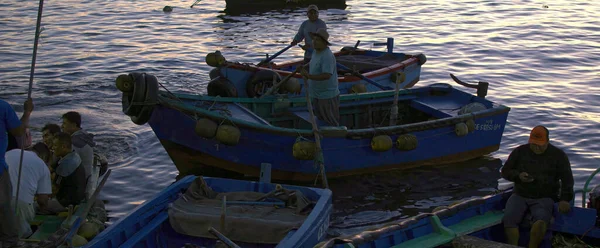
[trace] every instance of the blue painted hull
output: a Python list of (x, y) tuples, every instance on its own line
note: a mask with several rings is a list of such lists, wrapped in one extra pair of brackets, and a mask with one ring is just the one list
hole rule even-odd
[[(345, 237), (339, 237), (325, 241), (315, 246), (320, 248), (331, 247), (339, 248), (348, 247), (375, 248), (392, 247), (412, 247), (431, 248), (448, 243), (460, 236), (467, 235), (487, 240), (504, 243), (506, 242), (503, 226), (501, 220), (506, 203), (513, 190), (508, 190), (498, 194), (469, 200), (442, 210), (427, 214), (421, 214), (398, 223), (392, 223), (387, 226)], [(555, 204), (554, 219), (540, 247), (552, 247), (552, 236), (556, 234), (567, 234), (576, 235), (580, 237), (585, 236), (585, 241), (591, 245), (600, 245), (600, 228), (595, 226), (596, 218), (596, 209), (573, 207), (570, 213), (560, 214), (557, 210), (557, 204)], [(529, 239), (529, 231), (527, 227), (520, 227), (521, 232), (519, 245), (526, 247)], [(495, 221), (479, 221), (486, 217), (492, 217), (486, 219)], [(448, 231), (438, 231), (444, 229)]]
[[(347, 133), (339, 137), (325, 134), (321, 141), (327, 177), (335, 177), (377, 171), (406, 168), (432, 163), (461, 161), (481, 156), (497, 150), (500, 143), (508, 114), (509, 108), (452, 88), (443, 97), (430, 95), (434, 87), (420, 87), (401, 92), (405, 104), (416, 111), (432, 116), (436, 120), (376, 128), (368, 128), (348, 129)], [(314, 180), (319, 171), (312, 160), (298, 160), (293, 155), (293, 146), (299, 136), (312, 141), (312, 133), (309, 126), (305, 128), (284, 128), (262, 123), (240, 112), (233, 112), (231, 117), (226, 118), (242, 132), (239, 141), (235, 146), (225, 145), (217, 140), (200, 137), (194, 133), (195, 119), (191, 113), (195, 112), (197, 118), (216, 118), (216, 122), (224, 122), (218, 120), (219, 113), (199, 110), (191, 106), (216, 104), (220, 108), (225, 108), (234, 101), (249, 105), (271, 104), (280, 100), (274, 99), (261, 99), (219, 98), (200, 96), (178, 95), (180, 100), (165, 100), (164, 104), (156, 106), (148, 122), (182, 174), (202, 173), (202, 168), (213, 167), (257, 177), (262, 163), (271, 163), (274, 178), (284, 180)], [(416, 136), (418, 143), (416, 149), (407, 151), (394, 148), (381, 152), (374, 151), (371, 146), (373, 136), (377, 134), (388, 134), (394, 142), (399, 136), (408, 133)], [(476, 100), (489, 108), (466, 116), (455, 113), (461, 107)], [(462, 123), (469, 119), (473, 119), (476, 129), (464, 136), (460, 136), (455, 133), (455, 124)], [(378, 92), (367, 101), (377, 101), (393, 98), (393, 92)], [(353, 96), (341, 96), (341, 104), (357, 104)], [(200, 172), (193, 172), (196, 167)]]
[[(152, 199), (139, 206), (129, 214), (110, 226), (88, 243), (85, 247), (111, 248), (115, 247), (180, 248), (187, 243), (209, 247), (214, 247), (216, 240), (189, 236), (176, 233), (169, 223), (167, 211), (168, 205), (179, 197), (178, 193), (184, 192), (194, 180), (196, 176), (187, 176), (168, 187)], [(300, 228), (291, 232), (277, 245), (253, 244), (237, 244), (243, 247), (312, 247), (324, 238), (329, 224), (329, 220), (332, 209), (331, 191), (327, 189), (320, 189), (296, 186), (283, 185), (284, 188), (301, 191), (308, 199), (317, 203)], [(275, 184), (206, 177), (204, 179), (209, 186), (217, 192), (252, 191), (266, 193), (275, 189)]]

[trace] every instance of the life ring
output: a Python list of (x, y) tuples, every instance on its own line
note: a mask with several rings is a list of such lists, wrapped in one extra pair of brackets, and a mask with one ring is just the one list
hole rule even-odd
[(275, 82), (278, 82), (282, 80), (280, 75), (274, 71), (268, 70), (261, 70), (254, 74), (254, 75), (246, 84), (246, 92), (249, 98), (259, 97), (266, 92), (267, 89), (273, 87), (273, 78), (275, 75)]
[(144, 105), (142, 105), (141, 111), (136, 115), (130, 116), (132, 122), (138, 125), (143, 125), (148, 122), (148, 121), (152, 115), (153, 110), (156, 103), (158, 99), (158, 79), (153, 75), (148, 74), (144, 74), (146, 88), (145, 101)]
[(122, 112), (129, 116), (133, 116), (138, 115), (141, 111), (143, 106), (134, 103), (140, 103), (144, 102), (146, 95), (145, 73), (139, 73), (135, 72), (128, 75), (132, 77), (133, 85), (133, 92), (124, 92), (122, 95)]
[(209, 96), (234, 97), (238, 96), (237, 90), (233, 84), (232, 82), (225, 78), (218, 78), (220, 79), (213, 80), (209, 83), (207, 87), (207, 91)]

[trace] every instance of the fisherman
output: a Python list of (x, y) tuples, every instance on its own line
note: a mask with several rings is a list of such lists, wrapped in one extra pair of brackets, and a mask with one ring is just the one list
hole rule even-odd
[(85, 198), (86, 181), (85, 170), (82, 164), (82, 161), (77, 152), (74, 151), (72, 145), (72, 137), (66, 133), (62, 132), (55, 135), (53, 147), (54, 147), (55, 155), (60, 157), (56, 168), (54, 168), (55, 173), (55, 177), (53, 181), (54, 185), (57, 186), (58, 190), (56, 197), (50, 200), (48, 204), (47, 212), (53, 213), (64, 212), (69, 205), (73, 205), (74, 206), (80, 204)]
[(47, 123), (42, 129), (42, 135), (43, 143), (50, 149), (52, 149), (52, 146), (54, 135), (61, 132), (60, 126), (56, 124), (52, 123)]
[(312, 40), (314, 49), (311, 56), (309, 68), (310, 73), (303, 69), (301, 71), (302, 76), (308, 79), (311, 101), (317, 118), (328, 123), (331, 126), (339, 126), (339, 96), (340, 92), (338, 86), (338, 77), (335, 56), (329, 48), (330, 43), (328, 41), (329, 35), (326, 29), (322, 28), (310, 33)]
[[(19, 236), (23, 238), (29, 237), (32, 233), (29, 222), (35, 220), (34, 197), (37, 197), (38, 209), (45, 209), (48, 203), (48, 199), (52, 193), (51, 180), (50, 172), (46, 164), (51, 160), (51, 153), (47, 146), (42, 142), (38, 142), (32, 147), (23, 152), (23, 156), (22, 163), (20, 163), (21, 153), (21, 149), (14, 149), (7, 152), (5, 156), (6, 163), (8, 164), (12, 185), (17, 185), (19, 182), (19, 191), (18, 200), (13, 198), (13, 204), (17, 205), (18, 218), (20, 223)], [(13, 187), (12, 197), (17, 197), (17, 188)], [(19, 179), (19, 171), (21, 171), (20, 181)]]
[(558, 201), (558, 209), (560, 213), (566, 213), (570, 211), (570, 202), (574, 196), (574, 181), (568, 157), (565, 152), (549, 143), (549, 130), (543, 126), (536, 126), (531, 131), (528, 144), (521, 145), (512, 151), (502, 169), (502, 177), (515, 183), (514, 191), (506, 204), (503, 221), (508, 243), (512, 245), (518, 245), (519, 235), (518, 225), (523, 221), (527, 210), (531, 213), (532, 223), (529, 247), (538, 247), (542, 240), (553, 216), (554, 203)]
[(81, 128), (81, 115), (77, 112), (71, 111), (66, 113), (62, 117), (62, 128), (63, 132), (70, 134), (72, 138), (73, 150), (77, 152), (81, 160), (82, 165), (85, 171), (86, 185), (85, 195), (88, 200), (95, 190), (99, 175), (99, 168), (94, 165), (94, 152), (93, 148), (95, 148), (94, 135), (86, 132)]
[(308, 20), (304, 21), (299, 28), (298, 32), (294, 37), (291, 43), (293, 46), (299, 43), (303, 40), (305, 40), (305, 44), (301, 49), (305, 50), (304, 55), (304, 64), (309, 63), (312, 53), (313, 46), (312, 39), (310, 35), (311, 32), (315, 32), (319, 29), (327, 29), (326, 23), (319, 18), (319, 8), (315, 5), (308, 5), (307, 12)]
[(0, 247), (7, 248), (22, 246), (23, 242), (19, 241), (18, 225), (15, 212), (13, 206), (12, 191), (12, 185), (7, 165), (5, 161), (5, 156), (8, 140), (8, 133), (15, 137), (20, 137), (24, 134), (29, 122), (29, 118), (34, 108), (34, 106), (31, 98), (28, 98), (24, 104), (24, 112), (20, 121), (15, 112), (7, 102), (0, 100)]

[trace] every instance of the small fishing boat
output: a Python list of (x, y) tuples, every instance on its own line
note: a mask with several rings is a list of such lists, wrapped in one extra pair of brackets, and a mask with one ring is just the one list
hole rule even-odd
[[(345, 237), (336, 237), (320, 243), (314, 247), (323, 248), (333, 247), (338, 248), (367, 247), (371, 248), (388, 247), (400, 248), (417, 247), (423, 248), (446, 247), (516, 247), (507, 245), (505, 235), (502, 219), (506, 202), (512, 193), (513, 187), (492, 195), (470, 199), (447, 207), (437, 208), (431, 213), (423, 213), (399, 222)], [(600, 186), (589, 191), (588, 186), (591, 180), (600, 170), (598, 169), (590, 175), (583, 189), (575, 192), (582, 195), (582, 207), (574, 207), (574, 201), (571, 202), (571, 211), (565, 214), (560, 214), (555, 203), (553, 220), (546, 233), (540, 247), (557, 247), (557, 244), (568, 245), (563, 247), (587, 247), (600, 245), (600, 228), (598, 224), (597, 211), (600, 201)], [(520, 232), (519, 246), (527, 247), (530, 235), (531, 221), (524, 221), (519, 228)], [(587, 208), (585, 194), (589, 192), (595, 192), (594, 198), (590, 197)], [(578, 244), (582, 246), (572, 246)], [(528, 220), (527, 216), (523, 219)]]
[(237, 15), (250, 13), (284, 10), (289, 10), (299, 8), (305, 8), (312, 4), (317, 5), (320, 10), (333, 9), (346, 9), (347, 5), (345, 0), (330, 0), (326, 1), (310, 0), (265, 0), (255, 1), (233, 0), (226, 0), (226, 7), (224, 11), (226, 14), (233, 15)]
[[(306, 99), (283, 96), (263, 98), (222, 97), (188, 94), (176, 94), (158, 90), (158, 79), (152, 75), (141, 73), (132, 73), (124, 76), (132, 80), (132, 90), (123, 92), (123, 110), (136, 124), (148, 123), (174, 162), (181, 175), (217, 175), (221, 177), (251, 176), (258, 177), (262, 164), (271, 164), (273, 179), (291, 181), (310, 181), (323, 174), (323, 168), (314, 167), (314, 160), (321, 160), (327, 169), (326, 176), (331, 178), (386, 170), (407, 168), (434, 163), (464, 161), (498, 150), (510, 108), (485, 99), (488, 83), (480, 82), (476, 85), (463, 83), (454, 76), (455, 81), (478, 89), (476, 96), (444, 83), (415, 88), (340, 95), (340, 126), (333, 127), (320, 120), (316, 120), (321, 140), (316, 142)], [(320, 143), (323, 148), (321, 157), (317, 148)]]
[[(290, 45), (280, 51), (256, 64), (233, 62), (228, 62), (220, 51), (209, 53), (206, 57), (206, 63), (214, 68), (210, 73), (210, 81), (207, 85), (207, 92), (209, 96), (248, 98), (260, 98), (275, 94), (284, 94), (291, 98), (295, 97), (303, 98), (305, 92), (304, 81), (297, 70), (303, 66), (303, 58), (278, 64), (272, 63), (273, 59), (294, 45)], [(359, 40), (354, 47), (345, 47), (334, 53), (336, 59), (340, 94), (372, 92), (377, 91), (409, 88), (415, 85), (420, 77), (421, 67), (426, 61), (426, 56), (422, 54), (406, 54), (393, 51), (394, 42), (393, 38), (388, 38), (386, 42), (372, 44), (376, 46), (385, 46), (387, 51), (375, 51), (358, 48)], [(122, 89), (121, 85), (116, 86)]]
[(296, 186), (218, 178), (186, 176), (165, 189), (152, 199), (139, 206), (126, 216), (110, 226), (85, 246), (105, 248), (124, 247), (168, 248), (173, 247), (216, 247), (218, 243), (223, 242), (231, 247), (312, 247), (324, 239), (332, 210), (332, 194), (330, 190)]

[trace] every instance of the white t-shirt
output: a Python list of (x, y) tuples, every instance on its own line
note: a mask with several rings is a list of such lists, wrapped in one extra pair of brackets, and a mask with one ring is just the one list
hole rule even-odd
[[(23, 154), (23, 159), (21, 173), (22, 171), (20, 182), (19, 195), (18, 199), (26, 203), (33, 203), (35, 194), (50, 194), (52, 193), (50, 172), (43, 160), (39, 158), (35, 152), (25, 150)], [(5, 153), (5, 158), (8, 168), (13, 190), (12, 196), (16, 198), (17, 191), (17, 187), (21, 149), (13, 149)]]

